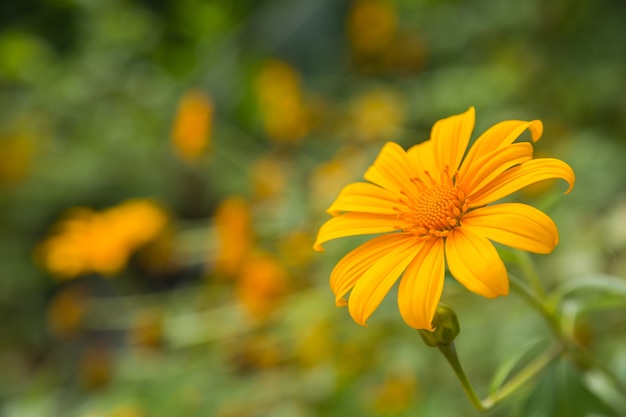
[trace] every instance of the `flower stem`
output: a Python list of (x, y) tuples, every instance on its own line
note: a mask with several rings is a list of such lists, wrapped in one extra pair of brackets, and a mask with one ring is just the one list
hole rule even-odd
[(459, 360), (454, 343), (453, 341), (450, 344), (437, 346), (440, 351), (448, 361), (460, 382), (467, 397), (475, 408), (480, 411), (486, 411), (487, 409), (477, 394), (473, 386), (469, 380)]
[(447, 345), (440, 345), (438, 348), (452, 367), (461, 384), (464, 391), (469, 400), (476, 409), (480, 411), (486, 411), (492, 408), (501, 401), (516, 391), (544, 369), (564, 351), (562, 345), (557, 345), (536, 358), (506, 383), (499, 387), (497, 391), (483, 400), (480, 399), (464, 370), (457, 355), (454, 342)]

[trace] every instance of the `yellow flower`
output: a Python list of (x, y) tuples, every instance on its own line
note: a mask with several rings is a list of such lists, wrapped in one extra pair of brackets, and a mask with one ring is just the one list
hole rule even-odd
[[(480, 136), (466, 154), (475, 118), (473, 106), (467, 112), (438, 121), (433, 127), (430, 139), (406, 150), (394, 143), (388, 142), (363, 177), (370, 182), (358, 182), (346, 186), (328, 210), (333, 217), (320, 228), (314, 248), (321, 251), (323, 242), (346, 236), (384, 233), (353, 250), (340, 261), (331, 273), (330, 286), (335, 294), (337, 305), (348, 305), (350, 314), (357, 323), (364, 325), (399, 277), (398, 305), (404, 321), (413, 328), (433, 330), (432, 320), (443, 289), (445, 263), (453, 277), (471, 291), (489, 298), (507, 294), (509, 287), (506, 269), (491, 241), (534, 253), (550, 253), (558, 242), (558, 232), (555, 224), (546, 214), (528, 205), (517, 203), (490, 204), (530, 184), (546, 179), (559, 178), (569, 183), (568, 193), (573, 187), (575, 179), (573, 170), (563, 161), (550, 158), (533, 159), (532, 143), (513, 143), (528, 128), (535, 143), (544, 130), (541, 121), (503, 121), (493, 126)], [(349, 303), (343, 298), (351, 290)]]

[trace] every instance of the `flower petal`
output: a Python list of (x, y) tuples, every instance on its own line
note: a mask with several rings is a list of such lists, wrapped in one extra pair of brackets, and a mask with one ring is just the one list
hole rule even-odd
[(360, 212), (380, 214), (394, 215), (399, 212), (393, 208), (399, 204), (399, 197), (392, 192), (370, 183), (360, 182), (350, 184), (343, 188), (340, 194), (327, 211), (330, 215), (336, 215), (342, 212)]
[(509, 284), (506, 269), (493, 244), (486, 238), (468, 229), (461, 227), (455, 229), (448, 235), (445, 245), (445, 254), (450, 272), (457, 280), (469, 290), (483, 296), (490, 298), (508, 294)]
[(410, 189), (412, 185), (411, 178), (415, 177), (416, 173), (413, 167), (408, 160), (405, 150), (398, 144), (391, 142), (387, 142), (383, 147), (372, 166), (370, 166), (364, 175), (365, 179), (386, 189), (393, 192), (398, 193), (402, 190)]
[(458, 168), (467, 148), (474, 126), (475, 118), (475, 112), (474, 107), (470, 107), (465, 113), (453, 116), (437, 121), (433, 127), (431, 133), (431, 140), (433, 141), (435, 158), (439, 168), (439, 172), (445, 172), (446, 166), (449, 171), (450, 175), (454, 174)]
[(433, 178), (437, 178), (437, 174), (439, 170), (435, 160), (434, 148), (432, 140), (428, 140), (411, 147), (407, 152), (407, 156), (409, 160), (414, 167), (418, 175), (424, 182), (428, 182), (428, 175), (432, 176)]
[(400, 223), (396, 216), (378, 214), (360, 213), (351, 213), (341, 214), (330, 219), (321, 226), (318, 232), (317, 238), (314, 244), (314, 249), (318, 251), (323, 251), (321, 244), (327, 241), (343, 237), (358, 235), (384, 233), (393, 231), (398, 229), (397, 225)]
[(511, 247), (531, 252), (544, 254), (549, 253), (555, 248), (559, 240), (558, 229), (550, 217), (541, 211), (528, 205), (519, 203), (503, 203), (477, 209), (465, 215), (462, 220), (463, 228), (469, 229), (489, 239)]
[(537, 142), (540, 138), (543, 132), (543, 123), (539, 120), (528, 121), (510, 120), (497, 123), (486, 131), (478, 138), (469, 151), (460, 169), (461, 173), (471, 166), (476, 164), (481, 157), (505, 146), (512, 144), (526, 129), (530, 130), (533, 142)]
[(458, 182), (467, 196), (474, 190), (489, 182), (508, 169), (512, 167), (523, 163), (532, 159), (533, 151), (532, 145), (528, 143), (517, 143), (488, 153), (477, 159), (474, 165), (463, 164), (464, 171), (459, 171)]
[(398, 296), (398, 303), (401, 315), (408, 325), (416, 329), (433, 330), (432, 321), (443, 290), (445, 269), (444, 252), (444, 240), (438, 238), (426, 241), (408, 266), (399, 285)]
[(384, 255), (391, 252), (410, 236), (403, 234), (389, 234), (377, 237), (363, 244), (352, 251), (339, 261), (331, 273), (330, 280), (330, 286), (335, 295), (337, 306), (346, 305), (344, 297), (368, 269)]
[(411, 236), (405, 235), (406, 239), (397, 246), (393, 251), (388, 253), (377, 259), (375, 263), (365, 272), (357, 282), (352, 290), (349, 297), (348, 304), (349, 311), (353, 319), (359, 324), (364, 325), (367, 320), (380, 304), (390, 289), (419, 250), (421, 246), (418, 240)]
[(542, 180), (559, 178), (567, 181), (569, 186), (565, 194), (569, 193), (573, 188), (575, 180), (575, 175), (571, 167), (563, 161), (552, 158), (542, 158), (531, 160), (510, 169), (506, 171), (491, 181), (485, 184), (468, 195), (470, 202), (469, 208), (482, 206), (500, 199), (517, 191), (529, 185)]

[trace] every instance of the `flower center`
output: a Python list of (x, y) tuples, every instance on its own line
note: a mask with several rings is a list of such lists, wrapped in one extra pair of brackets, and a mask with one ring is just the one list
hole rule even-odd
[(446, 184), (431, 183), (426, 184), (417, 178), (412, 181), (417, 185), (418, 193), (413, 196), (403, 192), (404, 197), (399, 201), (404, 205), (398, 208), (398, 218), (404, 222), (399, 228), (406, 232), (412, 233), (419, 237), (425, 238), (438, 237), (446, 237), (452, 229), (460, 225), (461, 218), (468, 211), (468, 202), (463, 192), (450, 182)]

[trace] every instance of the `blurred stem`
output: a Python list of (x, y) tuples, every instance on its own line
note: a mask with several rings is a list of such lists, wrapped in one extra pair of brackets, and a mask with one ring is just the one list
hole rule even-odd
[(466, 395), (474, 407), (480, 411), (486, 411), (492, 408), (500, 401), (504, 399), (516, 391), (544, 369), (563, 352), (563, 347), (558, 345), (540, 355), (527, 365), (494, 393), (483, 400), (480, 399), (466, 374), (459, 360), (454, 343), (454, 342), (447, 345), (440, 345), (439, 349), (452, 367), (456, 375), (459, 380)]

